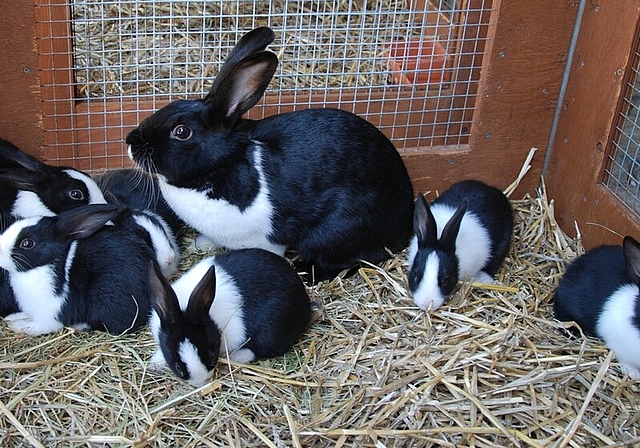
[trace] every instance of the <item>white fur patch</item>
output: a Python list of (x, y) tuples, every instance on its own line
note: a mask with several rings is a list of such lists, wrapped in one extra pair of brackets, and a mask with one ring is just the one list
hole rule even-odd
[(628, 284), (619, 288), (604, 305), (602, 312), (596, 324), (596, 331), (606, 344), (615, 354), (623, 370), (627, 372), (633, 379), (640, 379), (640, 330), (633, 323), (639, 292), (638, 286), (634, 284)]
[(38, 195), (31, 191), (19, 190), (14, 203), (12, 211), (12, 216), (18, 219), (35, 217), (40, 216), (53, 216), (56, 214), (52, 211), (43, 203)]
[(206, 383), (212, 375), (213, 372), (208, 370), (201, 361), (198, 355), (196, 347), (192, 343), (187, 340), (180, 343), (178, 351), (180, 358), (185, 364), (189, 373), (189, 378), (188, 382), (192, 385), (197, 387)]
[(32, 335), (38, 335), (58, 331), (64, 327), (57, 317), (66, 299), (66, 295), (58, 295), (54, 293), (53, 273), (49, 264), (24, 272), (10, 272), (10, 282), (13, 289), (16, 301), (23, 313), (30, 318), (17, 320), (9, 324), (12, 329)]
[(260, 188), (257, 196), (252, 204), (243, 211), (238, 207), (220, 199), (215, 200), (208, 197), (206, 191), (198, 191), (194, 189), (179, 188), (168, 183), (166, 177), (158, 175), (158, 182), (164, 197), (170, 207), (188, 224), (210, 239), (214, 244), (230, 249), (253, 248), (261, 248), (277, 254), (283, 257), (286, 247), (272, 243), (269, 238), (272, 228), (273, 209), (269, 200), (269, 190), (262, 168), (260, 144), (256, 143), (255, 156), (255, 166), (258, 172)]
[(134, 218), (137, 224), (146, 229), (151, 238), (158, 264), (164, 276), (169, 278), (177, 271), (179, 259), (179, 249), (175, 240), (173, 233), (164, 220), (159, 216), (154, 216), (158, 221), (154, 221), (144, 214), (136, 214)]
[(82, 172), (74, 169), (65, 169), (64, 172), (69, 175), (69, 177), (82, 181), (86, 186), (89, 194), (88, 203), (91, 204), (106, 204), (107, 202), (105, 199), (101, 190), (93, 178)]
[(416, 290), (413, 294), (414, 303), (422, 310), (430, 310), (432, 311), (438, 308), (444, 303), (445, 297), (441, 294), (438, 282), (439, 260), (436, 253), (432, 252), (427, 258), (425, 265), (425, 270), (424, 275)]
[[(462, 279), (466, 277), (472, 279), (476, 277), (489, 259), (491, 244), (488, 233), (474, 214), (470, 212), (466, 212), (462, 220), (456, 242), (456, 253), (459, 263), (459, 278)], [(440, 204), (431, 205), (431, 209), (437, 224), (438, 234), (438, 238), (440, 238), (443, 228), (453, 215), (456, 209), (446, 205)]]
[(12, 257), (12, 251), (18, 237), (23, 228), (32, 226), (38, 223), (41, 217), (34, 217), (32, 218), (24, 219), (16, 222), (9, 226), (1, 236), (0, 234), (0, 266), (9, 272), (13, 272), (17, 270)]
[(409, 266), (412, 266), (416, 255), (417, 255), (418, 249), (418, 241), (417, 236), (413, 236), (410, 241), (408, 249), (408, 253), (407, 260)]

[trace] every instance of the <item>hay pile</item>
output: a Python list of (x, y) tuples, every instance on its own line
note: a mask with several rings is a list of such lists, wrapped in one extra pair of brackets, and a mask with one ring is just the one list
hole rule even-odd
[[(197, 390), (165, 371), (148, 371), (147, 362), (155, 348), (147, 329), (136, 335), (118, 336), (70, 331), (35, 338), (11, 333), (2, 322), (2, 342), (0, 398), (0, 446), (130, 446), (134, 447), (217, 446), (350, 446), (539, 447), (632, 446), (640, 443), (640, 384), (623, 375), (610, 352), (598, 340), (570, 340), (552, 317), (550, 296), (567, 261), (580, 253), (580, 241), (568, 239), (558, 228), (543, 192), (540, 197), (514, 201), (517, 217), (514, 246), (499, 276), (504, 288), (465, 285), (440, 309), (427, 315), (413, 307), (405, 289), (405, 254), (387, 262), (382, 269), (364, 269), (353, 277), (319, 284), (308, 291), (322, 309), (304, 339), (287, 356), (248, 365), (221, 363), (212, 382)], [(203, 254), (193, 254), (185, 259), (185, 267)]]
[[(279, 37), (268, 48), (278, 54), (282, 62), (272, 84), (273, 90), (284, 91), (306, 89), (337, 89), (386, 86), (390, 78), (385, 54), (391, 41), (408, 40), (412, 36), (435, 36), (438, 27), (424, 27), (416, 12), (408, 9), (406, 0), (343, 1), (280, 0), (272, 2), (246, 1), (132, 1), (106, 2), (95, 0), (74, 0), (72, 4), (74, 61), (77, 96), (97, 98), (169, 94), (179, 96), (206, 91), (226, 56), (242, 34), (257, 26), (271, 26)], [(446, 10), (452, 6), (443, 1), (442, 8)]]

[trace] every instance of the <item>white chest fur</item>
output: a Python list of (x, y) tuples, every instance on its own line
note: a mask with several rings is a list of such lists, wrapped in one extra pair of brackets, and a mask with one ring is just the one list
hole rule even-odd
[(254, 163), (259, 175), (259, 192), (252, 204), (243, 210), (223, 199), (210, 199), (207, 195), (208, 191), (199, 191), (194, 189), (180, 188), (169, 184), (164, 176), (159, 175), (158, 180), (163, 195), (168, 204), (176, 213), (183, 220), (217, 245), (230, 249), (253, 248), (261, 248), (283, 256), (285, 251), (285, 246), (272, 243), (269, 239), (272, 229), (273, 207), (269, 200), (269, 189), (262, 169), (261, 154), (261, 146), (256, 146), (254, 153)]

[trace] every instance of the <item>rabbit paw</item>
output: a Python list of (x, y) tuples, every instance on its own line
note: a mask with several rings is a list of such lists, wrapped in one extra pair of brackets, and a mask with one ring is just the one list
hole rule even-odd
[(16, 312), (5, 317), (6, 320), (10, 329), (18, 333), (23, 333), (34, 336), (51, 333), (61, 330), (64, 326), (56, 320), (42, 321), (36, 321), (30, 314), (23, 312)]
[(155, 371), (163, 369), (167, 365), (163, 355), (161, 351), (159, 350), (154, 353), (154, 354), (150, 359), (148, 364), (148, 368), (151, 370), (155, 370)]
[(640, 369), (638, 366), (625, 364), (621, 364), (621, 368), (622, 372), (628, 374), (628, 376), (632, 379), (636, 380), (640, 380)]
[(474, 282), (488, 284), (495, 284), (496, 280), (491, 276), (482, 270), (476, 277), (475, 276)]
[(248, 363), (254, 361), (256, 357), (253, 351), (245, 348), (246, 349), (240, 349), (236, 350), (229, 354), (229, 358), (233, 361), (241, 363)]

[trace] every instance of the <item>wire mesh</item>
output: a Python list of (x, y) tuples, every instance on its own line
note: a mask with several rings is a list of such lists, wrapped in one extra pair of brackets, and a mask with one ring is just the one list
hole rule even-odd
[[(637, 215), (640, 216), (640, 53), (636, 51), (635, 56), (636, 65), (631, 68), (631, 75), (616, 129), (617, 138), (613, 143), (613, 149), (610, 153), (609, 167), (606, 171), (605, 185)], [(640, 36), (638, 46), (640, 48)]]
[(169, 101), (186, 97), (204, 96), (229, 51), (244, 33), (261, 24), (274, 28), (277, 38), (268, 48), (279, 56), (280, 66), (263, 100), (251, 112), (253, 118), (300, 108), (334, 106), (356, 112), (382, 129), (400, 150), (441, 145), (460, 147), (468, 142), (492, 0), (283, 0), (268, 2), (249, 0), (188, 1), (120, 0), (39, 0), (39, 7), (57, 11), (41, 20), (40, 57), (53, 59), (53, 65), (41, 64), (41, 73), (51, 72), (44, 77), (45, 127), (45, 143), (52, 149), (50, 158), (76, 165), (84, 159), (83, 167), (93, 168), (95, 159), (124, 158), (124, 137), (140, 120)]

